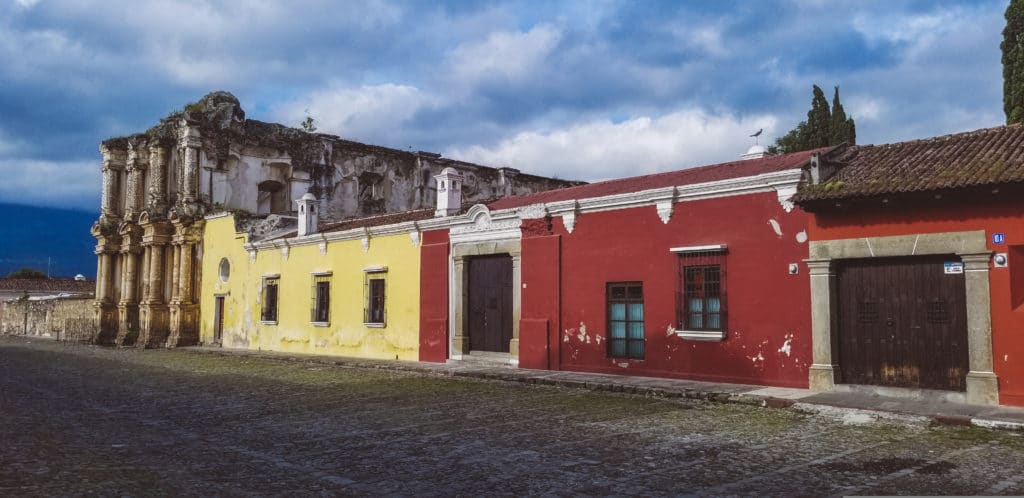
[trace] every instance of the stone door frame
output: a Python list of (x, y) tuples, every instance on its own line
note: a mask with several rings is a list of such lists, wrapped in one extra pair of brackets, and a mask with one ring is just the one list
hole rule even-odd
[(838, 362), (838, 302), (836, 261), (845, 259), (948, 254), (956, 254), (964, 262), (969, 368), (966, 378), (966, 401), (971, 404), (998, 405), (998, 380), (993, 370), (991, 315), (991, 297), (989, 287), (989, 263), (992, 253), (987, 247), (987, 238), (984, 230), (814, 241), (809, 244), (810, 257), (805, 260), (810, 273), (813, 361), (809, 371), (809, 386), (812, 391), (833, 391), (837, 382)]
[(511, 364), (518, 364), (519, 348), (519, 324), (521, 316), (521, 293), (522, 287), (521, 264), (521, 244), (519, 239), (505, 240), (455, 243), (452, 247), (453, 272), (451, 272), (452, 306), (449, 323), (451, 332), (450, 343), (451, 359), (460, 359), (469, 352), (469, 338), (465, 323), (465, 313), (468, 308), (468, 296), (469, 286), (467, 266), (467, 260), (476, 256), (497, 255), (508, 254), (512, 260), (513, 285), (512, 336), (509, 346)]

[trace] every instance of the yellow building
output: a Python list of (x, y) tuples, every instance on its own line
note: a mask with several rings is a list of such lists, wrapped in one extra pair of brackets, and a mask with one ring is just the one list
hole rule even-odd
[(420, 231), (433, 223), (434, 209), (429, 209), (365, 218), (318, 227), (315, 200), (310, 193), (299, 202), (299, 229), (263, 235), (260, 240), (251, 240), (248, 231), (238, 229), (234, 214), (207, 216), (202, 241), (202, 261), (200, 342), (231, 348), (325, 354), (380, 359), (418, 360), (419, 347)]

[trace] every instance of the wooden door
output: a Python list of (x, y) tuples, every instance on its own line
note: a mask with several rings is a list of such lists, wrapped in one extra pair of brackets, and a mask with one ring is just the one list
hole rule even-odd
[(214, 319), (214, 335), (213, 342), (220, 345), (222, 342), (224, 315), (224, 306), (225, 298), (222, 296), (215, 296)]
[(964, 273), (947, 273), (944, 269), (945, 262), (961, 262), (957, 256), (948, 256), (853, 260), (841, 263), (838, 268), (839, 334), (839, 362), (843, 383), (964, 391), (968, 363)]
[(471, 350), (484, 351), (509, 352), (509, 344), (512, 338), (512, 261), (509, 255), (478, 257), (469, 260), (468, 277), (468, 287), (466, 323)]

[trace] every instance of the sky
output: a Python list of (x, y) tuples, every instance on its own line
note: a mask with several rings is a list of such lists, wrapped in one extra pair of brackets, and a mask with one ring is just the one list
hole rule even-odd
[(889, 143), (1003, 125), (1000, 44), (1007, 1), (614, 1), (315, 1), (106, 0), (94, 2), (57, 0), (0, 0), (0, 202), (99, 210), (100, 140), (143, 131), (171, 112), (217, 89), (236, 94), (249, 118), (297, 126), (308, 114), (316, 120), (318, 131), (376, 145), (441, 153), (448, 157), (547, 176), (591, 181), (657, 172), (735, 160), (754, 143), (749, 135), (762, 128), (761, 144), (774, 142), (807, 116), (813, 83), (823, 87), (829, 100), (836, 85), (847, 113), (857, 121), (858, 143)]

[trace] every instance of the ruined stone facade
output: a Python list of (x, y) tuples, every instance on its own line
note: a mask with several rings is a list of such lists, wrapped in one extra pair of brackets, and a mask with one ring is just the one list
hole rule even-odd
[(236, 98), (227, 92), (215, 92), (169, 116), (144, 133), (106, 140), (101, 144), (103, 181), (100, 219), (93, 225), (98, 263), (95, 307), (98, 343), (146, 347), (191, 345), (198, 341), (198, 290), (204, 214), (225, 209), (294, 220), (295, 202), (308, 192), (317, 196), (322, 223), (367, 215), (435, 207), (437, 191), (432, 178), (449, 166), (463, 175), (463, 200), (470, 203), (562, 187), (577, 183), (523, 174), (513, 168), (493, 168), (442, 158), (439, 154), (398, 150), (358, 143), (333, 136), (247, 119)]

